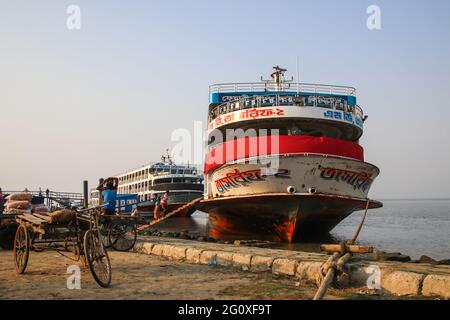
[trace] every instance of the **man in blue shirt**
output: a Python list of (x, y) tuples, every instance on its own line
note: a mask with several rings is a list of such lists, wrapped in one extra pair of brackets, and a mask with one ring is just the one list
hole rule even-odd
[(106, 184), (106, 188), (102, 192), (103, 203), (104, 213), (106, 215), (114, 215), (115, 213), (116, 202), (117, 196), (117, 192), (113, 182), (109, 180)]

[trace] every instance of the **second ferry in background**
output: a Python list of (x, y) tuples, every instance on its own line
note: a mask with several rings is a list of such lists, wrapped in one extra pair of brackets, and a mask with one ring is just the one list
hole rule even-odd
[[(170, 212), (197, 198), (202, 197), (204, 188), (202, 171), (193, 166), (187, 165), (178, 165), (174, 164), (169, 154), (161, 157), (161, 162), (153, 163), (120, 174), (115, 176), (119, 179), (118, 193), (118, 206), (121, 206), (120, 199), (127, 202), (131, 199), (130, 196), (134, 196), (134, 203), (137, 200), (140, 211), (147, 211), (151, 217), (154, 208), (151, 200), (154, 194), (162, 197), (165, 192), (169, 190), (169, 204), (168, 211)], [(189, 217), (196, 210), (191, 207), (178, 213), (177, 216), (182, 217)], [(98, 203), (98, 190), (91, 190), (91, 197), (93, 204)]]

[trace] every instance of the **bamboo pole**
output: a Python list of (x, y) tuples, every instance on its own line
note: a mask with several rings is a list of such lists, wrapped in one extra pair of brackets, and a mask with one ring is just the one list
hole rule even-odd
[(329, 286), (332, 282), (334, 278), (335, 274), (335, 269), (333, 266), (333, 262), (335, 262), (339, 257), (339, 253), (334, 253), (332, 257), (331, 256), (325, 264), (327, 268), (326, 273), (327, 271), (326, 275), (321, 284), (313, 299), (314, 300), (322, 300), (327, 291), (327, 290)]
[[(322, 300), (326, 293), (328, 288), (333, 281), (337, 271), (338, 270), (342, 272), (346, 263), (349, 261), (352, 256), (352, 253), (369, 253), (373, 252), (373, 248), (369, 246), (355, 246), (354, 244), (361, 230), (365, 220), (370, 203), (370, 199), (367, 199), (365, 210), (363, 217), (352, 239), (346, 244), (342, 243), (337, 245), (322, 245), (320, 249), (324, 251), (335, 252), (331, 258), (324, 264), (324, 270), (326, 270), (326, 275), (321, 284), (313, 299), (314, 300)], [(338, 259), (337, 263), (334, 262)]]
[(142, 231), (147, 229), (171, 217), (186, 209), (191, 207), (195, 205), (203, 199), (201, 198), (197, 198), (179, 208), (169, 213), (163, 217), (159, 219), (151, 221), (149, 224), (141, 226), (142, 227), (137, 228), (138, 231)]
[[(357, 245), (343, 245), (345, 246), (345, 250), (346, 252), (363, 254), (368, 253), (372, 253), (373, 251), (373, 247), (371, 246)], [(331, 252), (341, 252), (342, 248), (340, 244), (324, 244), (326, 245), (321, 245), (320, 248), (322, 251)]]

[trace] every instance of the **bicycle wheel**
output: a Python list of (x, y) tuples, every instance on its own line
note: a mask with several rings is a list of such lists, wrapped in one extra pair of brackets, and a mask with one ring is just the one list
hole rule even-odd
[(24, 224), (20, 224), (16, 232), (15, 236), (13, 252), (14, 260), (14, 264), (16, 273), (20, 274), (24, 273), (27, 266), (29, 256), (30, 246), (30, 236), (26, 226)]
[(111, 280), (111, 266), (108, 254), (102, 242), (99, 238), (96, 232), (91, 232), (93, 231), (89, 230), (85, 233), (84, 240), (84, 247), (85, 257), (88, 263), (89, 268), (95, 280), (101, 287), (106, 288), (110, 286)]
[(134, 221), (130, 221), (122, 220), (123, 221), (118, 221), (112, 224), (111, 229), (110, 227), (108, 238), (112, 248), (118, 251), (126, 252), (133, 248), (136, 242), (137, 238), (137, 234), (136, 225)]

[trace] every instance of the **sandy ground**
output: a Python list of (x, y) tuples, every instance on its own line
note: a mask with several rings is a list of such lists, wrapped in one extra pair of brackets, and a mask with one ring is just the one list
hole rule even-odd
[[(61, 256), (55, 252), (31, 252), (28, 266), (24, 275), (18, 275), (14, 272), (12, 252), (0, 250), (0, 299), (311, 299), (316, 291), (314, 286), (303, 283), (297, 283), (289, 278), (276, 276), (269, 273), (252, 273), (224, 267), (200, 265), (170, 261), (160, 257), (128, 253), (110, 252), (113, 279), (111, 287), (107, 289), (100, 288), (95, 282), (86, 267)], [(73, 264), (81, 265), (81, 290), (67, 290), (67, 267)], [(331, 289), (326, 299), (336, 299), (349, 298), (351, 294)]]

